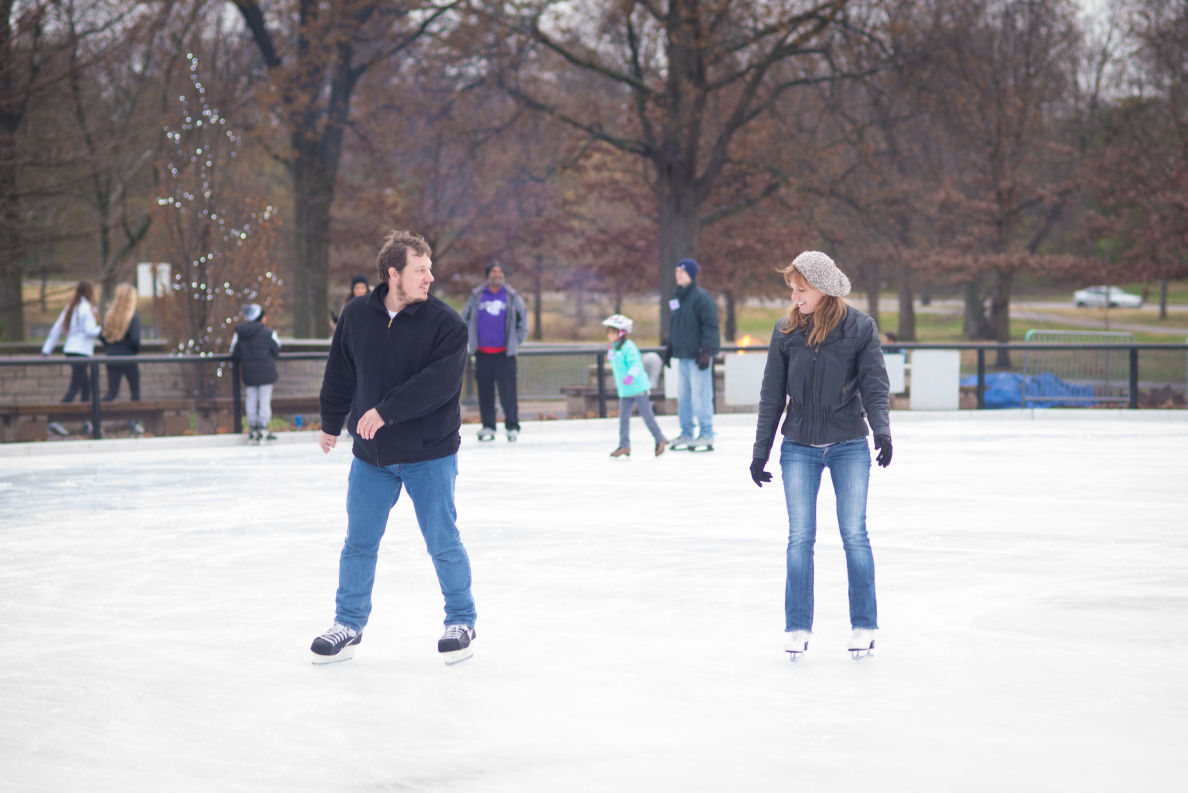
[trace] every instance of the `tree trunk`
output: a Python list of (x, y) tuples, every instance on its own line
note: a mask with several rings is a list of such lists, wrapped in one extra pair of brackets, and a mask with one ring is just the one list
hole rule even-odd
[(538, 254), (535, 258), (534, 275), (535, 275), (533, 293), (534, 298), (532, 338), (536, 341), (543, 341), (542, 305), (543, 299), (543, 256)]
[(317, 147), (300, 147), (293, 168), (295, 227), (290, 311), (293, 325), (292, 332), (296, 338), (321, 338), (329, 335), (328, 270), (330, 238), (331, 207), (334, 195), (333, 187), (334, 171), (319, 161)]
[[(994, 332), (994, 339), (1002, 344), (1010, 341), (1010, 301), (1013, 279), (1013, 272), (996, 271), (990, 310), (990, 323)], [(1011, 365), (1009, 350), (1001, 349), (997, 353), (995, 367), (1002, 369), (1009, 369)]]
[(729, 289), (723, 290), (723, 297), (726, 309), (725, 331), (724, 339), (730, 342), (736, 342), (737, 338), (737, 321), (736, 306), (733, 291)]
[(963, 334), (967, 340), (984, 340), (990, 337), (988, 325), (983, 305), (982, 285), (981, 276), (963, 286), (964, 312)]
[(659, 249), (659, 277), (658, 282), (660, 306), (659, 340), (662, 345), (667, 339), (670, 311), (669, 303), (676, 287), (675, 274), (675, 264), (683, 258), (695, 258), (700, 231), (700, 206), (693, 197), (692, 187), (684, 189), (672, 179), (663, 177), (658, 191)]
[(19, 201), (17, 197), (16, 170), (14, 166), (14, 130), (10, 130), (6, 118), (0, 124), (0, 339), (16, 341), (23, 340), (25, 335), (22, 300), (22, 258), (21, 254)]
[(899, 315), (897, 334), (900, 341), (916, 341), (916, 317), (914, 309), (914, 299), (912, 287), (910, 270), (905, 266), (901, 266), (898, 287)]

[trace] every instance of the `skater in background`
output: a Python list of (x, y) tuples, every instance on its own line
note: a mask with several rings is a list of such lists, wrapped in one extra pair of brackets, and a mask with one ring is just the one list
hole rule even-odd
[(279, 379), (276, 361), (279, 357), (281, 344), (276, 332), (263, 323), (264, 309), (259, 304), (251, 303), (243, 306), (242, 315), (245, 321), (237, 325), (231, 342), (230, 355), (240, 364), (245, 396), (245, 412), (249, 428), (249, 442), (274, 441), (277, 437), (269, 430), (273, 384)]
[(607, 327), (608, 353), (619, 399), (619, 444), (609, 455), (613, 458), (630, 456), (630, 420), (633, 410), (637, 408), (646, 426), (655, 440), (654, 454), (658, 457), (664, 452), (667, 442), (654, 416), (650, 400), (651, 381), (644, 366), (639, 349), (629, 337), (633, 324), (632, 319), (616, 313), (602, 322)]
[(471, 653), (476, 613), (471, 591), (471, 567), (457, 527), (454, 496), (461, 421), (460, 398), (467, 357), (467, 328), (457, 312), (428, 292), (433, 279), (430, 247), (422, 236), (406, 231), (392, 231), (376, 257), (381, 283), (366, 299), (354, 300), (345, 308), (330, 346), (320, 398), (322, 428), (318, 444), (327, 453), (335, 446), (348, 414), (354, 454), (348, 479), (346, 540), (341, 551), (334, 623), (310, 645), (314, 664), (350, 659), (369, 619), (378, 551), (392, 508), (406, 488), (445, 600), (445, 628), (437, 649), (447, 663), (463, 660)]
[(772, 479), (765, 469), (780, 418), (784, 414), (780, 460), (789, 524), (785, 602), (786, 650), (794, 659), (807, 650), (814, 618), (814, 546), (816, 534), (816, 504), (823, 470), (828, 467), (836, 496), (837, 514), (846, 561), (852, 634), (848, 647), (856, 657), (873, 649), (878, 625), (873, 556), (866, 529), (866, 508), (871, 459), (867, 443), (868, 423), (874, 434), (878, 465), (886, 467), (893, 457), (889, 423), (889, 383), (876, 326), (872, 318), (841, 300), (850, 290), (850, 282), (827, 254), (808, 250), (779, 270), (792, 291), (789, 312), (777, 322), (772, 335), (761, 388), (757, 426), (750, 473), (758, 487)]
[(695, 284), (700, 267), (694, 259), (684, 259), (676, 264), (675, 273), (677, 287), (670, 302), (670, 321), (664, 356), (665, 367), (674, 357), (677, 362), (679, 436), (669, 443), (670, 448), (712, 451), (714, 438), (713, 421), (714, 404), (712, 360), (720, 348), (718, 308), (712, 296)]
[(527, 312), (524, 302), (516, 290), (506, 284), (504, 269), (500, 263), (492, 262), (486, 269), (486, 281), (473, 290), (462, 312), (462, 317), (468, 328), (468, 353), (475, 357), (475, 379), (477, 388), (481, 423), (478, 440), (493, 441), (496, 433), (495, 393), (497, 388), (503, 410), (508, 442), (517, 441), (519, 429), (517, 390), (517, 351), (528, 335)]
[[(116, 287), (115, 296), (104, 318), (102, 334), (106, 356), (137, 356), (141, 348), (141, 324), (137, 309), (138, 298), (136, 288), (128, 283), (121, 283)], [(118, 395), (122, 378), (127, 380), (131, 401), (140, 401), (140, 382), (138, 365), (133, 361), (125, 363), (110, 363), (106, 364), (108, 387), (102, 401), (114, 401)]]
[[(354, 275), (350, 283), (350, 291), (344, 303), (343, 308), (353, 299), (357, 297), (365, 296), (370, 293), (370, 287), (366, 276), (362, 275)], [(332, 333), (336, 328), (340, 315), (330, 311)]]
[[(69, 359), (92, 358), (95, 344), (101, 333), (101, 326), (95, 300), (93, 284), (89, 281), (81, 279), (76, 286), (70, 302), (59, 315), (41, 349), (41, 357), (48, 357), (64, 333), (63, 351)], [(72, 363), (70, 384), (61, 402), (71, 403), (77, 395), (83, 403), (91, 400), (91, 381), (88, 363)]]

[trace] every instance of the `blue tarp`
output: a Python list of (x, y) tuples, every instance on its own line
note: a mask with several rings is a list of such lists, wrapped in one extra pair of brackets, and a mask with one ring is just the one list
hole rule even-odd
[[(986, 409), (1001, 408), (1022, 408), (1022, 387), (1025, 379), (1028, 398), (1025, 407), (1086, 407), (1096, 405), (1093, 386), (1069, 384), (1049, 372), (1027, 377), (1009, 372), (987, 374), (985, 378), (985, 391), (984, 400)], [(976, 374), (961, 379), (961, 386), (977, 386)], [(1074, 399), (1061, 399), (1061, 397), (1077, 397)], [(1032, 397), (1044, 397), (1037, 400)]]

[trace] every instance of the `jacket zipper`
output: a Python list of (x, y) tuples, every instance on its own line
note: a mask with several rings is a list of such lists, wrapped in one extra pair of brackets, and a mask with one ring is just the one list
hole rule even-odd
[(820, 345), (815, 345), (812, 360), (812, 370), (810, 394), (813, 399), (813, 410), (809, 415), (813, 416), (812, 425), (812, 430), (810, 433), (810, 445), (815, 443), (815, 431), (817, 427), (817, 416), (815, 415), (820, 409), (820, 400), (817, 391), (817, 364), (820, 351)]

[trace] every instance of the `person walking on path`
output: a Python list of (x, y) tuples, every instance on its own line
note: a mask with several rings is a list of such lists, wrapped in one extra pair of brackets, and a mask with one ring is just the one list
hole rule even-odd
[(277, 440), (269, 428), (272, 415), (271, 400), (273, 386), (278, 379), (276, 361), (279, 357), (281, 344), (278, 334), (263, 323), (264, 309), (259, 304), (251, 303), (244, 306), (242, 314), (245, 321), (237, 325), (231, 342), (230, 355), (241, 364), (245, 396), (245, 411), (249, 428), (249, 443)]
[(773, 477), (765, 469), (780, 418), (784, 415), (779, 458), (789, 521), (785, 599), (786, 650), (794, 660), (807, 650), (814, 619), (814, 546), (816, 534), (816, 504), (823, 469), (828, 469), (836, 496), (837, 515), (847, 567), (851, 636), (848, 648), (856, 658), (873, 650), (878, 626), (873, 556), (866, 528), (866, 510), (871, 458), (867, 443), (868, 425), (874, 434), (878, 465), (886, 467), (893, 457), (889, 418), (889, 383), (876, 325), (872, 318), (841, 300), (850, 290), (850, 281), (827, 254), (808, 250), (780, 270), (791, 291), (791, 307), (774, 327), (762, 382), (750, 475), (759, 488)]
[(346, 537), (340, 556), (334, 623), (310, 645), (314, 664), (345, 660), (353, 655), (370, 616), (378, 551), (392, 508), (406, 488), (427, 548), (432, 559), (445, 604), (445, 631), (438, 642), (438, 651), (448, 664), (466, 659), (471, 653), (477, 612), (471, 592), (471, 566), (456, 524), (455, 489), (461, 420), (460, 398), (467, 357), (467, 328), (457, 312), (428, 292), (433, 281), (431, 248), (420, 234), (395, 230), (388, 235), (376, 259), (381, 283), (366, 299), (353, 300), (344, 309), (332, 340), (320, 395), (321, 430), (318, 443), (326, 454), (335, 447), (345, 420), (353, 438), (353, 458), (348, 479)]
[[(141, 348), (141, 324), (137, 309), (138, 297), (135, 287), (128, 283), (121, 283), (116, 287), (114, 299), (104, 318), (102, 335), (106, 356), (137, 356)], [(131, 401), (140, 401), (140, 382), (138, 365), (133, 361), (125, 363), (110, 363), (106, 364), (108, 385), (103, 401), (114, 401), (118, 395), (122, 378), (127, 380)]]
[(665, 367), (674, 357), (677, 362), (679, 436), (667, 444), (673, 449), (712, 451), (714, 438), (713, 421), (714, 406), (713, 359), (720, 349), (718, 307), (712, 296), (696, 284), (699, 266), (694, 259), (683, 259), (675, 265), (677, 287), (670, 302), (670, 322), (664, 357)]
[[(102, 331), (94, 295), (94, 287), (90, 281), (80, 280), (76, 286), (70, 302), (60, 313), (44, 343), (41, 350), (42, 357), (48, 357), (64, 333), (63, 351), (68, 358), (93, 358), (95, 344)], [(91, 378), (88, 363), (72, 363), (70, 384), (61, 401), (65, 403), (72, 402), (77, 395), (83, 403), (91, 400)]]
[(524, 302), (516, 290), (506, 284), (502, 264), (493, 261), (486, 269), (486, 282), (473, 289), (461, 315), (468, 328), (468, 353), (475, 356), (475, 379), (477, 387), (481, 424), (478, 438), (481, 442), (494, 440), (496, 432), (495, 392), (497, 388), (503, 411), (508, 442), (516, 442), (520, 428), (517, 397), (517, 351), (528, 335), (527, 314)]
[(630, 456), (630, 418), (636, 407), (655, 441), (654, 453), (658, 458), (665, 450), (667, 442), (654, 416), (650, 400), (651, 381), (645, 369), (639, 349), (629, 337), (633, 324), (632, 319), (616, 313), (602, 322), (607, 327), (608, 351), (619, 400), (619, 444), (609, 455), (613, 458)]

